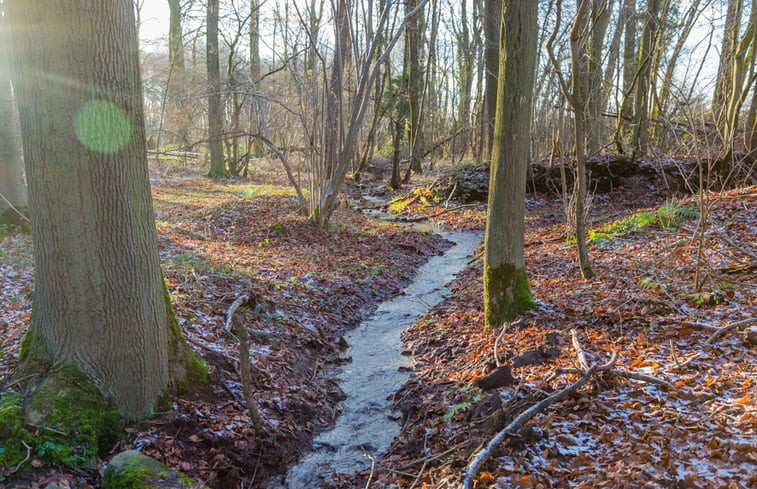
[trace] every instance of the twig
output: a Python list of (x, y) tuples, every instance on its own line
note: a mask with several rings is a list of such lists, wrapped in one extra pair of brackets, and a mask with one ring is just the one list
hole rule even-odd
[(705, 344), (710, 344), (718, 338), (731, 332), (757, 323), (757, 317), (750, 318), (732, 323), (729, 325), (719, 328), (719, 330), (714, 332), (706, 341)]
[(685, 316), (686, 314), (679, 308), (672, 303), (672, 302), (657, 298), (639, 297), (632, 297), (633, 302), (646, 303), (665, 306), (681, 315)]
[(590, 370), (582, 347), (578, 339), (577, 333), (575, 329), (571, 329), (570, 332), (573, 346), (576, 350), (576, 354), (579, 365), (581, 367), (581, 371), (585, 371)]
[(447, 208), (452, 197), (457, 189), (457, 181), (453, 186), (453, 187), (449, 195), (445, 201), (444, 207)]
[(30, 224), (31, 224), (31, 222), (29, 218), (25, 215), (18, 209), (1, 193), (0, 194), (0, 199), (1, 197), (9, 207), (25, 221)]
[(703, 352), (700, 352), (693, 355), (681, 363), (671, 366), (666, 368), (666, 370), (679, 370), (685, 367), (695, 360), (703, 356)]
[(9, 472), (12, 474), (18, 471), (21, 467), (30, 457), (31, 452), (31, 448), (27, 443), (22, 440), (21, 441), (22, 445), (26, 448), (27, 452), (25, 458), (14, 468)]
[(712, 332), (721, 330), (719, 329), (721, 328), (709, 324), (701, 323), (690, 322), (686, 322), (685, 325), (690, 327), (693, 329)]
[[(602, 372), (611, 375), (623, 377), (646, 382), (656, 384), (669, 390), (674, 390), (675, 386), (667, 381), (651, 376), (645, 374), (623, 370), (615, 369), (607, 369)], [(572, 368), (559, 368), (555, 371), (558, 375), (562, 373), (575, 373), (580, 374), (584, 372), (584, 370)]]
[(371, 464), (370, 474), (365, 486), (365, 489), (368, 489), (372, 480), (374, 474), (375, 466), (375, 462), (374, 458), (370, 455), (364, 452), (363, 456), (364, 456), (370, 460)]
[(732, 247), (740, 251), (754, 260), (757, 260), (757, 255), (748, 250), (739, 243), (732, 240), (723, 232), (718, 230), (716, 232), (717, 236), (721, 238), (725, 242)]
[(537, 414), (552, 404), (562, 400), (575, 391), (589, 380), (600, 367), (595, 365), (585, 372), (580, 379), (567, 387), (535, 404), (522, 413), (496, 435), (475, 457), (466, 470), (463, 480), (463, 485), (464, 489), (471, 489), (474, 477), (476, 476), (481, 466), (491, 455), (494, 449), (513, 431), (518, 429)]
[(732, 274), (751, 271), (757, 268), (757, 259), (749, 262), (745, 264), (735, 265), (720, 268), (718, 271), (723, 273)]
[(501, 365), (498, 354), (499, 341), (503, 338), (509, 327), (510, 323), (506, 321), (503, 325), (500, 333), (495, 340), (494, 347), (494, 352), (493, 350), (494, 355), (495, 365), (499, 368)]
[[(240, 380), (244, 397), (252, 420), (254, 429), (256, 434), (262, 434), (262, 420), (258, 408), (257, 403), (252, 393), (252, 387), (250, 366), (249, 343), (249, 337), (247, 329), (243, 324), (236, 323), (236, 328), (239, 340)], [(229, 330), (233, 319), (233, 313), (244, 303), (249, 302), (249, 295), (242, 295), (234, 301), (227, 312), (226, 329)]]
[(400, 466), (398, 470), (403, 470), (411, 468), (414, 465), (421, 462), (425, 463), (433, 461), (444, 457), (462, 448), (471, 443), (472, 439), (468, 439), (438, 454), (428, 456), (415, 460), (411, 461)]
[(226, 331), (231, 332), (231, 328), (233, 315), (236, 310), (243, 304), (249, 301), (249, 295), (246, 294), (239, 297), (232, 303), (227, 311), (226, 318), (225, 327)]
[[(463, 480), (463, 489), (472, 489), (473, 480), (481, 466), (489, 458), (496, 447), (513, 431), (517, 430), (537, 414), (552, 404), (565, 398), (591, 379), (594, 374), (599, 371), (607, 371), (613, 368), (617, 360), (618, 354), (616, 350), (607, 363), (600, 365), (595, 364), (585, 370), (579, 380), (558, 392), (549, 396), (541, 401), (535, 404), (518, 416), (495, 436), (486, 446), (476, 454), (473, 460), (467, 467)], [(579, 358), (579, 363), (586, 363), (584, 354), (575, 330), (571, 330), (573, 341), (573, 345)]]

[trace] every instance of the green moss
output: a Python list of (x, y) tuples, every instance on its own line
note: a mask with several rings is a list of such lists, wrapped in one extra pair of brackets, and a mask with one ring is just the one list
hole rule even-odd
[(282, 235), (286, 235), (288, 234), (288, 230), (286, 226), (284, 224), (280, 223), (274, 223), (269, 226), (269, 231), (273, 232), (273, 233)]
[(4, 212), (0, 213), (0, 225), (4, 226), (10, 232), (19, 232), (27, 234), (31, 232), (30, 222), (28, 221), (29, 215), (28, 207), (18, 207), (15, 209), (9, 207)]
[(128, 467), (121, 471), (117, 472), (106, 472), (102, 486), (111, 489), (141, 489), (150, 487), (145, 481), (149, 478), (150, 474), (149, 469), (138, 467)]
[(41, 334), (37, 310), (37, 301), (33, 302), (32, 320), (30, 325), (22, 339), (20, 344), (19, 359), (21, 363), (15, 374), (16, 378), (26, 378), (36, 376), (47, 372), (51, 366), (49, 359), (49, 354), (44, 339)]
[(102, 489), (150, 489), (154, 488), (167, 489), (181, 489), (189, 487), (204, 488), (198, 482), (183, 474), (135, 450), (129, 450), (119, 454), (112, 459), (105, 470)]
[(601, 245), (611, 242), (624, 235), (635, 232), (639, 232), (655, 225), (662, 229), (670, 229), (675, 227), (681, 220), (698, 218), (699, 214), (697, 210), (681, 206), (670, 200), (652, 211), (643, 211), (637, 212), (627, 217), (604, 225), (596, 230), (589, 230), (587, 243)]
[[(23, 419), (22, 396), (12, 391), (0, 395), (0, 467), (12, 468), (20, 464), (23, 460), (26, 454), (26, 450), (23, 444), (31, 441), (32, 435), (24, 425)], [(2, 474), (0, 470), (0, 479)]]
[(533, 306), (533, 299), (530, 289), (525, 268), (516, 268), (514, 264), (504, 263), (496, 267), (486, 266), (484, 272), (485, 318), (485, 323), (487, 328), (501, 325), (505, 321), (510, 321)]
[(28, 398), (25, 406), (22, 396), (14, 392), (9, 392), (0, 396), (0, 467), (25, 468), (32, 460), (32, 455), (42, 460), (46, 465), (59, 467), (92, 466), (98, 455), (105, 455), (123, 435), (122, 424), (115, 404), (111, 401), (106, 401), (92, 381), (74, 366), (69, 366), (51, 372)]
[(106, 400), (92, 380), (75, 366), (69, 365), (49, 374), (38, 388), (28, 398), (25, 413), (26, 418), (33, 423), (61, 427), (69, 433), (72, 452), (70, 460), (62, 460), (55, 462), (64, 465), (86, 463), (98, 454), (103, 455), (123, 436), (123, 425), (115, 403), (111, 400)]
[(173, 392), (189, 392), (209, 383), (209, 366), (198, 354), (187, 345), (182, 333), (172, 304), (170, 295), (164, 281), (164, 297), (170, 332), (170, 342), (171, 382)]

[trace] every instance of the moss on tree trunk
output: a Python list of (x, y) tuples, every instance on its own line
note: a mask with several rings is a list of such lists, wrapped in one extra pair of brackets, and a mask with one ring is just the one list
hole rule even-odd
[(57, 467), (96, 466), (97, 456), (104, 456), (123, 435), (123, 425), (114, 402), (104, 398), (90, 378), (76, 367), (70, 365), (50, 371), (40, 380), (29, 386), (26, 398), (16, 392), (7, 392), (0, 396), (0, 438), (3, 442), (0, 454), (0, 477), (12, 475), (2, 473), (2, 467), (13, 472), (28, 467), (32, 461), (31, 452), (44, 463), (44, 468)]
[(484, 272), (484, 288), (490, 292), (485, 295), (486, 324), (491, 327), (513, 319), (519, 314), (533, 307), (533, 300), (529, 285), (525, 268), (517, 268), (514, 264), (504, 263), (496, 267), (486, 266)]

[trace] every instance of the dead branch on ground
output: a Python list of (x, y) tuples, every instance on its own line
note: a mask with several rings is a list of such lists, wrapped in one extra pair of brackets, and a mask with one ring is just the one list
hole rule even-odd
[(721, 337), (734, 331), (737, 331), (752, 325), (757, 324), (757, 317), (750, 318), (732, 323), (731, 324), (720, 328), (716, 331), (706, 340), (705, 344), (711, 344), (717, 339)]
[(236, 326), (239, 342), (240, 380), (244, 397), (251, 417), (256, 434), (262, 433), (262, 420), (258, 409), (257, 404), (252, 392), (252, 386), (250, 366), (249, 343), (249, 336), (246, 327), (239, 321), (234, 322), (233, 319), (234, 312), (243, 304), (249, 303), (250, 299), (250, 295), (242, 295), (234, 301), (227, 311), (226, 330), (230, 331), (232, 323)]
[(587, 365), (586, 369), (557, 369), (551, 379), (563, 373), (581, 373), (581, 377), (575, 382), (535, 404), (519, 415), (510, 423), (492, 438), (486, 446), (477, 453), (469, 464), (463, 477), (463, 489), (472, 489), (473, 481), (481, 467), (488, 459), (496, 448), (511, 434), (549, 406), (564, 399), (590, 380), (594, 376), (599, 373), (608, 373), (653, 383), (670, 388), (675, 388), (672, 384), (650, 376), (614, 369), (617, 360), (618, 352), (613, 352), (611, 358), (607, 363), (600, 365), (596, 363), (589, 367), (586, 361), (584, 350), (578, 338), (576, 331), (571, 329), (572, 342), (575, 349), (579, 365)]

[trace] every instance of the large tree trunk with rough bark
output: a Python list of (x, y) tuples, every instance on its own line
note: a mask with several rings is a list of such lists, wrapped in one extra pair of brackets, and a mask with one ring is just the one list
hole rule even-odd
[(524, 253), (524, 228), (526, 175), (530, 152), (530, 127), (537, 40), (537, 2), (525, 2), (518, 0), (504, 0), (501, 32), (497, 106), (492, 156), (485, 245), (484, 288), (486, 327), (497, 327), (504, 321), (510, 320), (533, 304), (526, 273)]
[(32, 322), (22, 344), (22, 361), (35, 367), (73, 365), (92, 377), (104, 395), (114, 400), (125, 420), (138, 420), (149, 416), (171, 382), (182, 380), (189, 351), (183, 342), (161, 277), (157, 239), (147, 169), (142, 95), (134, 14), (131, 0), (5, 1), (13, 26), (13, 44), (17, 70), (15, 80), (24, 145), (36, 274)]

